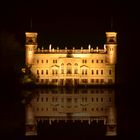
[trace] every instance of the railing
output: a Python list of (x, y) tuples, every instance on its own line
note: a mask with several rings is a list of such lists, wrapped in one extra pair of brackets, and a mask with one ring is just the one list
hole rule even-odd
[(91, 53), (106, 53), (106, 49), (89, 49), (91, 50), (87, 49), (70, 49), (72, 50), (68, 49), (50, 49), (52, 50), (46, 49), (41, 49), (37, 48), (39, 49), (35, 50), (35, 53), (53, 53), (51, 54), (55, 53), (62, 54), (60, 53), (65, 54), (79, 54), (83, 53), (85, 54), (88, 53), (86, 54)]

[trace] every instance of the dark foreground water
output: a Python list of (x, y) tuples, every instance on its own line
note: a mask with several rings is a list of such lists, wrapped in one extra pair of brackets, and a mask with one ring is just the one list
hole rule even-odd
[[(139, 123), (139, 99), (138, 95), (139, 93), (138, 86), (135, 85), (131, 86), (129, 85), (119, 86), (116, 88), (112, 89), (104, 88), (106, 89), (94, 88), (95, 87), (89, 88), (60, 89), (53, 88), (24, 89), (20, 88), (18, 84), (10, 85), (10, 83), (7, 83), (6, 87), (2, 86), (0, 102), (1, 113), (0, 120), (0, 129), (1, 139), (6, 139), (7, 138), (17, 140), (36, 139), (34, 140), (47, 139), (49, 140), (56, 139), (60, 140), (65, 139), (69, 140), (76, 139), (119, 139), (123, 138), (136, 137), (140, 135), (139, 130), (140, 130)], [(107, 128), (102, 119), (97, 121), (96, 119), (94, 120), (97, 116), (101, 116), (106, 114), (108, 109), (112, 105), (116, 113), (116, 136), (105, 136), (106, 134)], [(36, 121), (37, 123), (36, 128), (37, 136), (26, 136), (27, 132), (26, 123), (27, 105), (32, 104), (34, 114), (36, 114)], [(83, 119), (85, 115), (88, 121), (89, 117), (90, 119), (90, 123)], [(50, 125), (50, 119), (52, 119)], [(75, 121), (72, 120), (75, 118)]]

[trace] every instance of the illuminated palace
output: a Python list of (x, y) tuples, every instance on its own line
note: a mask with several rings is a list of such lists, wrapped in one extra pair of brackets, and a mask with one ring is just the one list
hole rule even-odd
[(117, 33), (115, 32), (106, 32), (106, 42), (101, 50), (99, 47), (93, 48), (90, 44), (85, 50), (82, 46), (80, 49), (75, 49), (74, 47), (71, 49), (66, 49), (68, 48), (63, 49), (55, 48), (50, 44), (48, 48), (49, 49), (40, 48), (38, 47), (37, 38), (37, 33), (35, 32), (26, 32), (26, 66), (30, 68), (31, 72), (36, 78), (35, 83), (38, 84), (55, 85), (59, 86), (74, 85), (102, 85), (115, 84), (115, 67), (117, 55)]

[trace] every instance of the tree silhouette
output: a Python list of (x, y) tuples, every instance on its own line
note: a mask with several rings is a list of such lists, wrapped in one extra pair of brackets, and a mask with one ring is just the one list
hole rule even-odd
[(1, 76), (2, 78), (7, 80), (8, 82), (11, 79), (16, 78), (15, 75), (15, 74), (20, 72), (22, 65), (23, 67), (24, 61), (23, 62), (24, 54), (24, 48), (23, 50), (22, 46), (17, 39), (14, 33), (11, 33), (7, 31), (1, 31), (0, 34), (0, 62), (1, 70), (0, 68)]

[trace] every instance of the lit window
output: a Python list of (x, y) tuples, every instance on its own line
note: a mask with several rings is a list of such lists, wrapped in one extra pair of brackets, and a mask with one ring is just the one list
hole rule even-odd
[(48, 70), (46, 70), (46, 75), (48, 75)]
[(104, 83), (104, 79), (101, 79), (101, 83)]
[(42, 76), (43, 74), (43, 69), (41, 72)]
[(67, 69), (67, 74), (72, 74), (72, 70), (71, 69)]
[(87, 60), (82, 60), (82, 63), (87, 63)]
[(94, 83), (94, 79), (91, 79), (91, 83)]
[(46, 83), (49, 83), (49, 79), (46, 79)]
[(111, 75), (112, 71), (110, 69), (109, 71), (109, 75)]
[(37, 74), (39, 74), (39, 70), (37, 70)]
[(98, 70), (96, 70), (96, 74), (98, 75)]
[(112, 79), (108, 79), (108, 83), (111, 83), (109, 84), (113, 83), (113, 80)]
[(62, 62), (61, 67), (61, 74), (64, 74), (64, 64)]
[(79, 84), (79, 79), (74, 79), (74, 83), (75, 85)]
[(72, 74), (72, 66), (69, 62), (67, 65), (67, 74)]
[(92, 75), (94, 74), (94, 70), (91, 71)]
[(52, 83), (55, 83), (59, 80), (56, 79), (52, 79)]
[(54, 74), (54, 70), (52, 70), (52, 74)]
[(58, 74), (58, 71), (55, 69), (53, 69), (52, 72), (53, 76), (55, 74)]
[(57, 63), (57, 60), (53, 60), (53, 63)]
[(82, 69), (82, 75), (87, 75), (87, 69)]
[(61, 74), (64, 74), (64, 69), (61, 69)]
[(78, 74), (78, 69), (74, 69), (74, 74)]
[(101, 70), (101, 74), (103, 74), (103, 70)]
[(64, 79), (60, 79), (60, 85), (63, 85), (64, 81)]
[(58, 70), (55, 70), (55, 73), (58, 74)]
[(84, 75), (84, 70), (82, 70), (82, 75)]
[(99, 83), (99, 79), (96, 79), (96, 83)]
[(85, 70), (85, 75), (87, 75), (87, 70)]
[(82, 79), (83, 84), (84, 83), (87, 83), (89, 81), (86, 79)]

